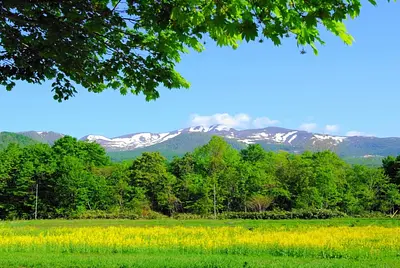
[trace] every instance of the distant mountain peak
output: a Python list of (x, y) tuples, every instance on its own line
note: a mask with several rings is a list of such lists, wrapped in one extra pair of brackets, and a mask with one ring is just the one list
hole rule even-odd
[(110, 138), (98, 135), (89, 135), (80, 139), (85, 140), (92, 142), (96, 142), (104, 147), (109, 150), (121, 150), (119, 151), (130, 150), (151, 146), (165, 141), (173, 138), (182, 133), (176, 130), (175, 132), (157, 133), (152, 133), (144, 132), (125, 135), (113, 138)]
[(294, 130), (277, 127), (269, 127), (258, 129), (253, 129), (237, 130), (228, 126), (219, 124), (208, 126), (201, 125), (197, 126), (193, 126), (183, 129), (162, 133), (152, 133), (144, 132), (125, 135), (114, 138), (110, 138), (99, 135), (89, 135), (81, 139), (85, 140), (97, 142), (109, 150), (125, 151), (152, 146), (174, 138), (182, 134), (192, 134), (196, 133), (208, 135), (216, 135), (235, 140), (244, 144), (266, 143), (290, 146), (302, 146), (307, 143), (316, 144), (320, 146), (324, 143), (330, 146), (336, 146), (344, 141), (346, 137), (335, 136), (323, 134), (315, 134), (304, 131)]
[(220, 124), (214, 124), (216, 125), (204, 126), (205, 125), (194, 126), (184, 129), (185, 130), (188, 132), (201, 132), (205, 133), (212, 132), (233, 131), (237, 131), (236, 130), (228, 126)]
[(64, 134), (59, 133), (51, 131), (25, 131), (27, 132), (23, 132), (17, 133), (23, 135), (37, 141), (42, 143), (46, 143), (51, 145), (57, 140), (65, 136)]
[[(198, 146), (204, 145), (214, 135), (221, 136), (236, 148), (243, 148), (251, 144), (259, 144), (268, 150), (283, 150), (294, 153), (298, 153), (307, 150), (315, 151), (326, 150), (332, 150), (340, 155), (349, 156), (380, 155), (384, 156), (389, 155), (396, 155), (400, 154), (400, 138), (383, 138), (355, 136), (343, 136), (317, 133), (313, 133), (301, 130), (288, 129), (280, 127), (268, 127), (256, 129), (236, 129), (226, 125), (220, 124), (206, 126), (193, 126), (173, 131), (157, 133), (143, 132), (129, 134), (112, 138), (101, 135), (97, 135), (93, 134), (85, 136), (81, 140), (98, 143), (108, 151), (114, 151), (121, 152), (155, 150), (159, 149), (164, 150), (168, 149), (173, 154), (174, 150), (192, 149)], [(51, 144), (58, 139), (65, 135), (50, 131), (28, 131), (19, 133), (32, 139), (41, 142)]]

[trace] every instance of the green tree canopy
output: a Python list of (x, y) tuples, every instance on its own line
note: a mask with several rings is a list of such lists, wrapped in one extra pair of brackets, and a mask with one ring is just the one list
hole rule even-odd
[[(192, 49), (201, 52), (204, 48), (204, 40), (212, 38), (218, 45), (236, 48), (242, 40), (249, 41), (269, 39), (276, 45), (280, 45), (283, 38), (293, 37), (298, 46), (310, 45), (317, 54), (316, 44), (325, 42), (320, 38), (319, 26), (323, 26), (329, 31), (338, 36), (347, 44), (351, 44), (353, 39), (347, 31), (343, 21), (349, 17), (354, 18), (360, 14), (361, 0), (314, 0), (310, 1), (296, 0), (234, 0), (230, 1), (202, 0), (159, 0), (155, 1), (85, 0), (66, 0), (60, 1), (38, 0), (3, 0), (0, 9), (0, 84), (10, 91), (18, 80), (34, 83), (41, 83), (47, 80), (53, 81), (52, 88), (56, 100), (60, 101), (68, 99), (76, 93), (75, 85), (80, 85), (92, 92), (101, 92), (108, 88), (118, 90), (123, 94), (130, 92), (137, 94), (143, 93), (148, 101), (159, 97), (158, 86), (162, 85), (168, 88), (188, 88), (189, 84), (175, 69), (176, 63), (180, 61), (180, 55)], [(376, 5), (376, 0), (368, 0), (372, 4)]]
[(392, 182), (398, 185), (400, 185), (400, 155), (396, 157), (390, 156), (387, 157), (382, 160), (382, 166), (386, 175), (390, 178)]
[(131, 182), (132, 186), (141, 192), (144, 192), (151, 204), (152, 209), (161, 211), (165, 213), (173, 213), (177, 200), (173, 192), (173, 186), (176, 179), (172, 174), (168, 172), (167, 165), (167, 160), (157, 152), (150, 152), (152, 153), (145, 152), (138, 158), (133, 161), (131, 168)]
[(73, 156), (78, 158), (84, 161), (87, 166), (100, 166), (109, 164), (110, 160), (106, 153), (105, 149), (97, 143), (90, 142), (84, 141), (80, 141), (73, 137), (69, 136), (64, 136), (66, 137), (61, 138), (54, 143), (53, 148), (56, 155), (61, 158), (65, 156)]
[(73, 218), (154, 217), (156, 212), (171, 215), (178, 213), (193, 213), (207, 216), (211, 214), (245, 212), (251, 211), (262, 212), (269, 210), (289, 210), (299, 209), (308, 214), (317, 209), (338, 210), (354, 216), (374, 212), (395, 214), (400, 205), (399, 166), (399, 157), (386, 157), (381, 168), (373, 168), (359, 165), (351, 166), (333, 152), (328, 151), (293, 154), (286, 152), (267, 152), (257, 145), (251, 145), (239, 152), (222, 138), (215, 135), (208, 143), (181, 157), (176, 157), (170, 164), (159, 152), (146, 152), (133, 161), (122, 163), (109, 163), (104, 151), (99, 150), (96, 144), (85, 142), (66, 136), (58, 141), (52, 146), (45, 144), (37, 144), (22, 146), (13, 143), (0, 152), (0, 219), (31, 219), (36, 217), (46, 219), (62, 217)]

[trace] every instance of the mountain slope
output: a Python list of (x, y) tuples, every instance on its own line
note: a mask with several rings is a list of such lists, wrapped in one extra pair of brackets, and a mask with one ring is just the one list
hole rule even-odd
[[(192, 127), (162, 134), (142, 133), (127, 135), (113, 139), (106, 138), (108, 143), (103, 143), (113, 159), (117, 161), (134, 158), (143, 152), (148, 151), (159, 151), (169, 158), (182, 155), (187, 152), (191, 151), (196, 147), (206, 144), (212, 135), (216, 135), (221, 136), (231, 143), (237, 145), (237, 148), (242, 148), (247, 144), (259, 144), (265, 149), (271, 151), (277, 151), (282, 150), (294, 153), (300, 153), (307, 150), (312, 151), (331, 150), (343, 157), (349, 157), (354, 162), (364, 162), (363, 157), (367, 155), (373, 155), (378, 157), (390, 155), (396, 155), (400, 154), (400, 138), (353, 137), (347, 137), (313, 133), (276, 127), (271, 127), (260, 129), (237, 130), (223, 126), (217, 125), (209, 127)], [(118, 147), (112, 143), (119, 142)], [(122, 147), (122, 142), (128, 145)]]
[(348, 157), (342, 157), (343, 160), (352, 165), (361, 165), (371, 167), (375, 167), (375, 168), (383, 166), (382, 165), (382, 161), (384, 157), (380, 156), (374, 156), (354, 157), (350, 157), (346, 156)]
[[(207, 133), (184, 133), (180, 135), (161, 143), (146, 147), (128, 151), (113, 151), (107, 152), (113, 161), (121, 161), (135, 158), (139, 156), (144, 152), (153, 152), (158, 151), (168, 159), (171, 160), (175, 156), (182, 156), (188, 152), (192, 152), (196, 148), (205, 144), (209, 142), (213, 134)], [(231, 146), (239, 150), (245, 148), (246, 144), (230, 139), (225, 139)]]
[(50, 145), (53, 145), (55, 141), (65, 136), (62, 134), (50, 131), (49, 132), (39, 131), (25, 131), (27, 132), (23, 132), (17, 133), (23, 135), (37, 141), (41, 143), (46, 143)]
[[(288, 129), (277, 127), (270, 127), (259, 129), (254, 129), (238, 130), (222, 125), (214, 125), (208, 127), (200, 126), (185, 128), (168, 132), (158, 133), (143, 132), (125, 135), (112, 138), (96, 135), (88, 135), (80, 139), (90, 142), (96, 142), (103, 146), (114, 160), (132, 159), (146, 151), (159, 151), (169, 158), (181, 155), (207, 143), (213, 135), (221, 136), (236, 148), (239, 149), (243, 148), (249, 144), (260, 144), (265, 150), (276, 151), (283, 150), (292, 153), (300, 153), (307, 150), (312, 151), (330, 150), (342, 157), (348, 157), (356, 159), (366, 156), (371, 156), (380, 157), (390, 155), (400, 155), (400, 138), (355, 137), (348, 137), (306, 132), (298, 130)], [(56, 140), (65, 135), (53, 132), (38, 132), (30, 131), (20, 133), (39, 142), (51, 144)]]
[(400, 138), (387, 138), (365, 137), (348, 137), (345, 143), (341, 144), (337, 147), (335, 151), (338, 155), (343, 156), (353, 156), (376, 155), (381, 156), (396, 155), (400, 155)]
[(14, 143), (24, 146), (31, 145), (37, 143), (37, 141), (23, 135), (14, 133), (6, 132), (0, 132), (0, 150), (5, 149), (9, 144)]
[(114, 138), (108, 138), (103, 136), (93, 135), (87, 135), (81, 139), (99, 143), (109, 151), (128, 151), (160, 144), (169, 140), (174, 139), (182, 135), (201, 133), (211, 135), (216, 135), (239, 142), (247, 144), (261, 143), (268, 144), (285, 145), (290, 148), (294, 147), (305, 148), (327, 148), (338, 145), (346, 140), (348, 137), (343, 137), (309, 133), (309, 132), (293, 130), (275, 127), (270, 127), (262, 129), (236, 130), (222, 125), (216, 125), (209, 127), (205, 127), (201, 126), (182, 129), (170, 132), (160, 133), (138, 133), (126, 135)]

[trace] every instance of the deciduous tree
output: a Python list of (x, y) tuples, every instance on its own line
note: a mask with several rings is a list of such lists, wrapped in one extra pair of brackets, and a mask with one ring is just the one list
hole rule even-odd
[[(40, 83), (51, 79), (55, 99), (59, 101), (65, 100), (77, 93), (75, 85), (80, 85), (92, 92), (101, 92), (108, 88), (118, 90), (123, 94), (130, 92), (137, 94), (143, 93), (148, 101), (159, 97), (158, 86), (162, 85), (168, 88), (176, 88), (189, 87), (189, 83), (175, 70), (175, 64), (181, 60), (181, 54), (193, 49), (200, 52), (204, 50), (204, 40), (213, 40), (219, 45), (237, 48), (241, 41), (261, 41), (268, 39), (279, 46), (284, 38), (292, 38), (298, 46), (310, 45), (317, 54), (317, 44), (325, 44), (320, 35), (320, 25), (339, 37), (347, 44), (351, 44), (353, 40), (342, 21), (348, 18), (355, 18), (360, 14), (361, 0), (316, 0), (312, 1), (294, 0), (238, 0), (226, 1), (204, 0), (165, 0), (149, 1), (145, 0), (133, 1), (107, 0), (65, 0), (61, 1), (39, 0), (2, 0), (0, 8), (0, 84), (11, 90), (19, 80), (31, 83)], [(376, 0), (368, 0), (372, 4), (376, 5)]]

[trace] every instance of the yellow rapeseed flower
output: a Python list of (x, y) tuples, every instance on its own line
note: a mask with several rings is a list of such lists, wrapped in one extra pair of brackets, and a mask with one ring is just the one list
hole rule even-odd
[(5, 250), (18, 248), (20, 250), (44, 247), (49, 250), (71, 250), (88, 252), (102, 250), (132, 250), (167, 249), (208, 251), (226, 249), (247, 249), (260, 251), (277, 248), (304, 248), (320, 250), (328, 249), (343, 252), (348, 252), (356, 250), (367, 250), (371, 254), (382, 251), (400, 251), (400, 228), (388, 228), (375, 226), (355, 227), (312, 227), (299, 230), (271, 229), (256, 228), (252, 230), (242, 227), (185, 227), (178, 226), (174, 227), (92, 227), (70, 228), (52, 228), (40, 233), (36, 229), (14, 230), (8, 227), (0, 227), (0, 250)]

